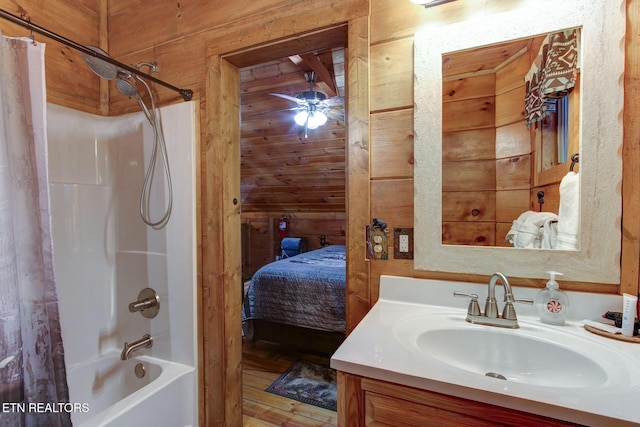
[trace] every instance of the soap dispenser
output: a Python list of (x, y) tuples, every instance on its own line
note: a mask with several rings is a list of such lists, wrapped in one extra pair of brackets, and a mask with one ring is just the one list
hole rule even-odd
[(536, 306), (540, 316), (540, 320), (544, 323), (555, 325), (564, 325), (567, 312), (569, 308), (569, 301), (565, 292), (559, 289), (559, 285), (555, 277), (563, 274), (553, 271), (546, 271), (550, 275), (550, 279), (546, 284), (546, 288), (540, 290), (535, 299)]

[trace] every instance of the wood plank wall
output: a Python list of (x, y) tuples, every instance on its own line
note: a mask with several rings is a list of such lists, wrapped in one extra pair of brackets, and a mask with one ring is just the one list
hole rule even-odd
[[(294, 64), (288, 57), (250, 67), (243, 68), (241, 72), (241, 172), (242, 212), (249, 212), (345, 212), (345, 132), (344, 119), (329, 119), (326, 124), (316, 129), (305, 130), (293, 122), (294, 111), (289, 110), (297, 105), (292, 102), (269, 94), (274, 93), (292, 96), (310, 89), (304, 75), (305, 68)], [(335, 41), (342, 44), (322, 52), (313, 53), (316, 58), (324, 58), (326, 69), (344, 77), (344, 40)], [(321, 78), (317, 78), (312, 90), (320, 90)], [(338, 102), (334, 111), (344, 113)], [(339, 101), (339, 97), (328, 96)], [(339, 87), (343, 94), (345, 88)]]
[[(100, 30), (104, 28), (99, 0), (53, 0), (44, 2), (36, 0), (0, 0), (0, 8), (14, 15), (21, 17), (62, 36), (77, 41), (79, 44), (101, 46)], [(46, 44), (45, 57), (47, 100), (53, 103), (88, 112), (100, 113), (100, 86), (98, 77), (87, 68), (78, 52), (38, 34), (34, 34), (35, 40)], [(5, 36), (27, 37), (31, 34), (27, 29), (0, 18), (0, 29)]]
[[(442, 114), (443, 138), (442, 149), (443, 165), (442, 182), (443, 222), (442, 239), (444, 244), (495, 246), (496, 194), (496, 75), (492, 72), (477, 74), (459, 74), (446, 68), (454, 62), (443, 57), (443, 85)], [(467, 142), (473, 140), (473, 146)]]
[(243, 278), (248, 279), (262, 266), (274, 260), (276, 256), (280, 254), (280, 244), (281, 240), (279, 236), (278, 221), (281, 215), (286, 214), (288, 221), (287, 236), (305, 238), (307, 243), (307, 250), (313, 250), (321, 247), (321, 236), (324, 236), (325, 244), (342, 245), (346, 244), (346, 214), (342, 212), (266, 212), (251, 212), (242, 214), (242, 221), (244, 226), (243, 243), (245, 256), (243, 260)]
[[(411, 122), (413, 114), (413, 103), (412, 92), (407, 82), (411, 82), (413, 73), (412, 50), (413, 33), (423, 28), (451, 23), (464, 19), (475, 9), (488, 14), (512, 9), (518, 6), (519, 1), (483, 1), (482, 4), (459, 1), (425, 9), (406, 2), (390, 0), (380, 0), (371, 4), (371, 25), (373, 29), (371, 37), (371, 120), (372, 124), (371, 175), (371, 216), (386, 220), (389, 227), (410, 227), (413, 223), (413, 171), (410, 148), (411, 128), (406, 125)], [(475, 280), (484, 282), (487, 278), (470, 276), (418, 271), (413, 269), (411, 261), (390, 259), (371, 263), (371, 288), (372, 302), (377, 298), (378, 277), (382, 274), (400, 275), (416, 277)], [(623, 266), (623, 276), (621, 288), (637, 291), (637, 261), (638, 231), (636, 209), (627, 206), (623, 214), (624, 228), (632, 234), (624, 249), (633, 261), (627, 260)], [(496, 139), (516, 139), (516, 152), (497, 152), (496, 157), (505, 161), (498, 161), (496, 168), (510, 167), (519, 162), (526, 165), (531, 161), (526, 157), (531, 151), (528, 138), (521, 135), (515, 138), (509, 124), (505, 122), (496, 128)], [(533, 207), (528, 189), (526, 194), (521, 186), (502, 183), (503, 190), (496, 192), (496, 205), (501, 206), (516, 199), (518, 204), (518, 211), (526, 206)], [(587, 290), (599, 292), (610, 292), (611, 288), (605, 285), (581, 283), (566, 283), (565, 288)], [(635, 153), (639, 131), (634, 130), (625, 140), (626, 150)], [(543, 280), (513, 279), (518, 285), (533, 286), (543, 286)], [(506, 213), (497, 217), (498, 222), (507, 222), (506, 217), (512, 217), (513, 213), (503, 208), (496, 208), (496, 212)], [(629, 7), (628, 22), (632, 23), (639, 19), (637, 10)], [(633, 197), (635, 184), (626, 185), (623, 197)], [(638, 162), (632, 157), (624, 157), (625, 167), (630, 162)], [(498, 224), (498, 236), (504, 236), (506, 230)], [(496, 89), (497, 93), (510, 91), (505, 87)], [(387, 174), (386, 169), (399, 172), (393, 175)], [(627, 70), (629, 70), (629, 49), (627, 49)], [(501, 172), (497, 172), (498, 176), (511, 176)], [(633, 55), (631, 64), (635, 63), (637, 55)], [(496, 100), (496, 108), (501, 108), (500, 102)], [(634, 81), (631, 73), (629, 83)], [(627, 118), (625, 128), (630, 124)], [(480, 204), (489, 203), (483, 199)], [(377, 129), (385, 129), (383, 134)], [(550, 191), (550, 201), (554, 198)], [(629, 6), (635, 1), (628, 1)]]
[[(344, 118), (330, 118), (325, 125), (306, 132), (293, 122), (294, 102), (270, 95), (276, 93), (292, 96), (311, 89), (304, 75), (306, 68), (285, 57), (241, 69), (241, 141), (241, 197), (242, 223), (246, 224), (243, 239), (243, 278), (248, 278), (260, 267), (274, 260), (280, 253), (280, 238), (277, 220), (284, 214), (288, 220), (287, 236), (307, 239), (309, 251), (320, 247), (320, 235), (329, 244), (344, 244), (346, 235), (346, 184), (345, 131)], [(332, 73), (330, 84), (335, 84), (338, 94), (324, 92), (329, 98), (340, 99), (344, 94), (344, 48), (346, 41), (346, 31), (337, 31), (336, 46), (311, 53)], [(321, 91), (328, 85), (318, 75), (312, 89)], [(343, 103), (337, 102), (333, 111), (344, 114)]]
[[(109, 40), (101, 40), (104, 24), (99, 12), (106, 8), (103, 1), (95, 0), (74, 1), (58, 0), (49, 2), (0, 0), (1, 7), (82, 44), (104, 46), (116, 59), (132, 64), (140, 60), (157, 60), (160, 64), (159, 77), (178, 86), (195, 89), (196, 99), (200, 99), (204, 81), (204, 40), (213, 36), (236, 18), (241, 9), (245, 17), (254, 12), (255, 1), (209, 13), (206, 0), (147, 8), (143, 2), (134, 4), (118, 0), (108, 2)], [(452, 23), (464, 18), (469, 12), (463, 1), (428, 9), (420, 8), (405, 2), (382, 0), (371, 5), (371, 27), (375, 29), (371, 39), (371, 174), (372, 216), (389, 219), (389, 226), (412, 226), (412, 197), (403, 195), (412, 193), (412, 116), (412, 33), (427, 25)], [(100, 79), (87, 69), (78, 53), (36, 34), (36, 39), (48, 44), (46, 57), (48, 98), (50, 102), (94, 113), (101, 113)], [(111, 89), (108, 94), (110, 114), (119, 114), (137, 110), (135, 103)], [(484, 13), (499, 12), (517, 7), (519, 0), (500, 1), (484, 1)], [(27, 30), (3, 20), (0, 27), (5, 35), (28, 36)], [(412, 269), (389, 262), (378, 269), (387, 273), (406, 274)], [(163, 103), (178, 102), (176, 95), (160, 87)], [(277, 9), (283, 2), (273, 1), (261, 8), (263, 13)], [(628, 68), (634, 66), (635, 55), (627, 55)], [(168, 27), (153, 25), (149, 22), (172, 22)], [(629, 20), (631, 26), (636, 18), (631, 6)], [(376, 202), (392, 198), (394, 203)]]
[(504, 239), (511, 227), (512, 221), (525, 211), (532, 209), (529, 202), (529, 195), (533, 183), (532, 174), (532, 157), (534, 156), (527, 129), (524, 123), (524, 108), (525, 86), (523, 77), (525, 76), (538, 53), (539, 44), (528, 43), (526, 51), (514, 57), (509, 58), (505, 65), (496, 70), (496, 214), (496, 246), (510, 246)]
[[(370, 206), (369, 218), (348, 217), (348, 229), (357, 234), (363, 231), (362, 224), (374, 217), (386, 220), (390, 228), (413, 226), (413, 33), (422, 28), (457, 22), (477, 13), (490, 14), (516, 8), (524, 0), (462, 0), (427, 9), (405, 1), (394, 0), (323, 2), (308, 0), (281, 0), (218, 2), (207, 0), (187, 0), (176, 3), (120, 0), (0, 0), (0, 6), (9, 12), (31, 18), (33, 22), (84, 44), (101, 46), (117, 59), (127, 64), (155, 60), (161, 65), (157, 76), (177, 86), (193, 89), (201, 108), (202, 146), (215, 146), (219, 143), (208, 118), (214, 105), (222, 102), (215, 82), (207, 71), (220, 59), (211, 55), (247, 48), (271, 40), (280, 40), (290, 35), (327, 27), (358, 17), (368, 17), (369, 27), (360, 23), (354, 33), (369, 41), (369, 51), (358, 59), (365, 61), (359, 73), (369, 76), (369, 85), (353, 90), (370, 95), (369, 123), (359, 114), (359, 121), (349, 122), (350, 128), (360, 124), (359, 154), (352, 146), (348, 163), (348, 173), (356, 172), (352, 179), (370, 176), (370, 193), (348, 195), (361, 198)], [(626, 0), (627, 22), (624, 126), (623, 239), (621, 292), (638, 292), (640, 216), (640, 191), (637, 185), (640, 168), (640, 126), (636, 119), (640, 114), (640, 99), (637, 95), (640, 78), (640, 61), (637, 36), (640, 25), (640, 0)], [(84, 111), (117, 115), (138, 110), (136, 104), (119, 94), (110, 83), (106, 86), (84, 66), (79, 54), (36, 36), (48, 44), (46, 61), (48, 101)], [(415, 271), (410, 260), (365, 261), (363, 245), (353, 245), (356, 251), (349, 253), (358, 269), (348, 272), (351, 282), (368, 281), (368, 289), (350, 293), (349, 298), (358, 318), (377, 299), (380, 274), (485, 281), (487, 277)], [(201, 353), (206, 385), (201, 400), (202, 421), (210, 425), (238, 425), (237, 399), (222, 408), (218, 401), (232, 383), (219, 380), (221, 376), (232, 380), (238, 367), (215, 354)], [(216, 220), (216, 203), (203, 199), (203, 210), (210, 209), (201, 228), (203, 236), (200, 266), (206, 261), (208, 271), (199, 278), (200, 311), (213, 326), (224, 320), (225, 308), (218, 303), (211, 305), (216, 290), (221, 284), (222, 254), (216, 255), (210, 227), (224, 224), (223, 209)], [(223, 331), (204, 325), (202, 331), (210, 348), (228, 344)], [(219, 173), (210, 168), (224, 161), (211, 158), (208, 168), (203, 166), (200, 194), (212, 194), (210, 176)], [(176, 94), (164, 88), (157, 88), (162, 105), (182, 101)], [(24, 36), (29, 32), (0, 20), (0, 28), (5, 35)], [(609, 289), (595, 284), (569, 283), (566, 288), (598, 291)], [(513, 282), (520, 285), (542, 286), (542, 281), (521, 279)], [(230, 352), (223, 357), (236, 357)]]
[[(536, 58), (544, 36), (539, 36), (466, 51), (451, 53), (443, 57), (443, 148), (443, 229), (442, 238), (444, 244), (487, 246), (510, 246), (505, 237), (515, 219), (525, 211), (539, 209), (536, 194), (544, 190), (545, 202), (541, 210), (558, 213), (559, 181), (569, 169), (569, 163), (544, 172), (538, 163), (543, 159), (535, 137), (540, 134), (535, 124), (529, 132), (524, 121), (525, 76)], [(570, 95), (574, 103), (578, 98), (579, 88)], [(554, 155), (550, 161), (557, 161)], [(573, 130), (577, 136), (577, 127)]]

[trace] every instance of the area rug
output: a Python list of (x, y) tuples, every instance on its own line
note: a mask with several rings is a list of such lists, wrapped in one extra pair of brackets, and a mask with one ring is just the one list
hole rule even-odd
[(323, 408), (336, 412), (337, 400), (336, 371), (328, 367), (317, 364), (303, 359), (299, 359), (292, 364), (284, 374), (283, 374), (266, 389), (265, 391), (278, 395)]

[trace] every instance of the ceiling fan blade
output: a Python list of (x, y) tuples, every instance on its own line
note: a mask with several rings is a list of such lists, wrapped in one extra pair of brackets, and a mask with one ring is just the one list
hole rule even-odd
[(340, 106), (344, 105), (344, 97), (340, 97), (342, 96), (338, 97), (335, 97), (329, 98), (323, 101), (324, 104), (328, 106), (340, 105)]
[(299, 99), (288, 95), (276, 93), (269, 93), (269, 95), (275, 96), (291, 101), (298, 103), (300, 103), (302, 100)]
[(345, 117), (344, 112), (340, 111), (332, 110), (327, 110), (325, 113), (328, 117), (335, 120), (342, 121), (344, 122)]
[(291, 108), (275, 110), (271, 110), (253, 114), (247, 115), (243, 117), (249, 118), (272, 113), (290, 111), (294, 111), (304, 109), (301, 107), (291, 107)]

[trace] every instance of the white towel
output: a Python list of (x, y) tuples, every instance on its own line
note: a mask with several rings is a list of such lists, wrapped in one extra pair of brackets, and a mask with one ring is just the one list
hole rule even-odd
[(555, 223), (558, 219), (557, 214), (550, 212), (544, 212), (526, 211), (519, 216), (518, 219), (513, 221), (512, 227), (505, 237), (505, 241), (511, 243), (513, 247), (522, 248), (547, 248), (551, 249), (555, 247), (556, 235), (556, 230)]
[(541, 232), (541, 243), (540, 247), (544, 249), (555, 249), (557, 246), (557, 216), (554, 215), (553, 217), (548, 217), (544, 222)]
[(557, 233), (557, 249), (574, 250), (579, 250), (580, 226), (580, 183), (579, 174), (571, 171), (562, 180), (559, 187), (560, 197), (560, 203), (558, 216)]

